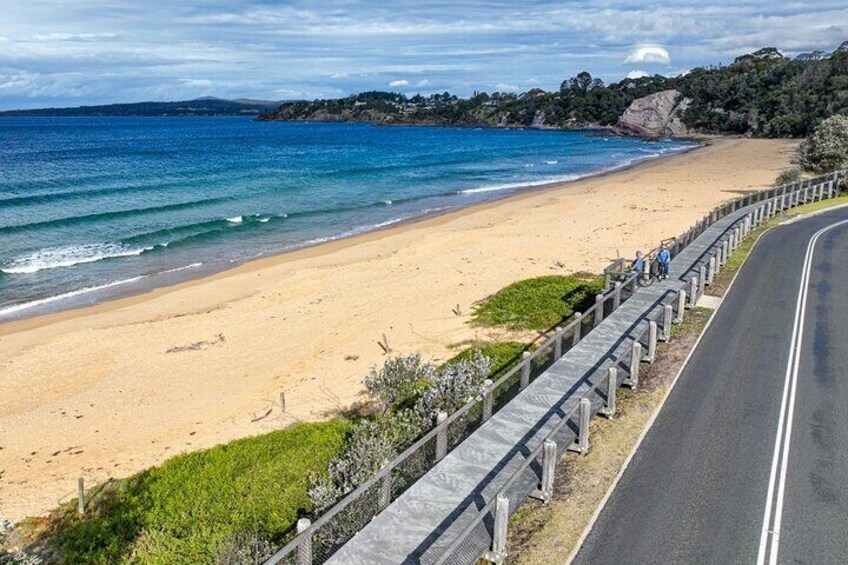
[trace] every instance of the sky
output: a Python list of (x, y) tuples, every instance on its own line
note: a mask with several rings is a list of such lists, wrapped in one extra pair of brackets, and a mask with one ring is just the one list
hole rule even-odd
[(648, 74), (676, 75), (695, 67), (731, 62), (737, 56), (770, 45), (789, 55), (820, 49), (830, 51), (848, 38), (848, 2), (844, 0), (771, 1), (747, 0), (708, 4), (691, 0), (642, 1), (634, 0), (487, 1), (387, 0), (383, 1), (137, 0), (0, 0), (0, 109), (64, 106), (155, 100), (185, 100), (210, 95), (228, 98), (244, 97), (275, 100), (338, 97), (369, 90), (390, 90), (410, 94), (448, 91), (464, 97), (475, 91), (525, 91), (533, 88), (556, 89), (562, 80), (585, 70), (608, 82)]

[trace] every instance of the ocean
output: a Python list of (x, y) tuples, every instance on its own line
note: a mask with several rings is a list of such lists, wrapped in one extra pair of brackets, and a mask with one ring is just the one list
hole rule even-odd
[(257, 122), (247, 117), (176, 118), (108, 118), (0, 118), (0, 321), (82, 306), (225, 269), (251, 259), (362, 233), (421, 217), (498, 198), (532, 187), (584, 177), (693, 147), (695, 142), (677, 141), (650, 142), (589, 131), (508, 130), (430, 127), (382, 127), (360, 124)]

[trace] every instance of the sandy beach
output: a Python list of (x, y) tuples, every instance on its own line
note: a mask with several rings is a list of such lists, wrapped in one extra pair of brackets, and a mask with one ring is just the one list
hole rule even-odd
[[(182, 452), (280, 428), (296, 421), (322, 418), (361, 399), (361, 380), (370, 365), (384, 359), (378, 341), (384, 333), (394, 353), (416, 351), (440, 361), (451, 355), (450, 345), (487, 337), (487, 331), (466, 324), (474, 302), (517, 280), (540, 275), (602, 270), (616, 256), (628, 257), (682, 231), (718, 203), (748, 191), (766, 187), (790, 162), (795, 142), (776, 140), (718, 139), (703, 149), (639, 165), (629, 170), (526, 193), (395, 228), (255, 261), (211, 277), (87, 308), (0, 325), (0, 468), (5, 475), (0, 487), (0, 517), (12, 519), (43, 513), (75, 494), (76, 478), (84, 475), (88, 484), (128, 475)], [(279, 393), (286, 393), (286, 413), (279, 412)]]

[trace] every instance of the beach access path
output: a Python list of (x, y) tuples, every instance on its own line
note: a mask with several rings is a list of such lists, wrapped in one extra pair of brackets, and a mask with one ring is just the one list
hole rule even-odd
[[(427, 220), (279, 256), (262, 259), (211, 277), (76, 311), (0, 325), (0, 468), (5, 472), (0, 491), (0, 516), (11, 519), (45, 512), (75, 494), (76, 479), (82, 474), (88, 484), (132, 474), (180, 453), (279, 428), (297, 421), (326, 418), (361, 398), (361, 380), (370, 365), (384, 360), (377, 342), (384, 333), (394, 353), (417, 351), (438, 361), (455, 354), (454, 345), (499, 336), (492, 330), (467, 325), (475, 302), (520, 278), (580, 271), (599, 272), (615, 256), (629, 256), (683, 230), (717, 204), (744, 192), (768, 186), (792, 158), (793, 141), (722, 139), (703, 149), (645, 163), (625, 171), (526, 193)], [(283, 391), (286, 395), (286, 414), (272, 408)], [(253, 421), (271, 407), (269, 416)]]

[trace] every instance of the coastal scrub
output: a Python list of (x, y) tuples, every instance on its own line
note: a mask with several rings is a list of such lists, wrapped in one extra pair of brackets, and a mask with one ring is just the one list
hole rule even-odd
[(545, 331), (572, 316), (575, 311), (584, 311), (594, 303), (594, 296), (602, 290), (602, 281), (592, 275), (578, 273), (570, 276), (553, 275), (526, 279), (509, 285), (476, 305), (472, 318), (472, 325), (493, 327), (498, 326), (510, 330), (530, 330)]
[(69, 506), (54, 512), (53, 532), (67, 564), (110, 564), (123, 563), (148, 564), (215, 563), (218, 554), (232, 545), (234, 537), (246, 535), (278, 545), (290, 536), (298, 516), (312, 508), (307, 492), (308, 477), (325, 472), (330, 459), (338, 453), (351, 424), (336, 418), (327, 422), (302, 424), (259, 436), (241, 439), (206, 450), (174, 457), (163, 464), (126, 479), (110, 482), (93, 495), (88, 514), (80, 520)]

